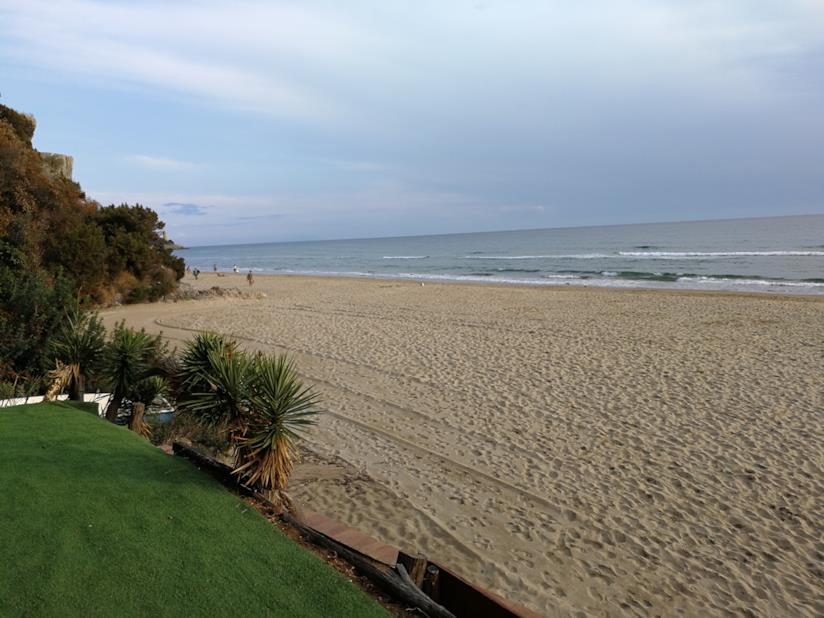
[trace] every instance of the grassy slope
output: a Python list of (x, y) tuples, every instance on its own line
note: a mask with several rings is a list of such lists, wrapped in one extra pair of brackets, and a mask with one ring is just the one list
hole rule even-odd
[(0, 409), (0, 616), (33, 615), (126, 616), (130, 615), (219, 616), (384, 616), (383, 609), (320, 560), (293, 543), (256, 512), (186, 462), (167, 456), (124, 428), (117, 427), (66, 404), (41, 404)]

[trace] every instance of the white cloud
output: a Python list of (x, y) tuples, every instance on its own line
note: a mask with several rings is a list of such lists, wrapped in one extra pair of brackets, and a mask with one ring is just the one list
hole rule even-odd
[(344, 61), (357, 41), (368, 37), (354, 32), (350, 26), (321, 12), (290, 6), (275, 7), (265, 3), (184, 2), (179, 4), (148, 2), (130, 6), (86, 0), (47, 1), (37, 0), (11, 0), (0, 7), (0, 32), (12, 42), (4, 51), (22, 63), (56, 71), (73, 73), (87, 78), (105, 78), (111, 84), (139, 84), (200, 97), (231, 107), (291, 118), (318, 119), (332, 114), (332, 109), (301, 74), (295, 74), (293, 62), (304, 63), (309, 70)]
[(127, 157), (128, 160), (146, 169), (158, 171), (174, 171), (178, 172), (189, 171), (193, 171), (204, 167), (200, 164), (163, 157), (135, 154)]
[[(102, 204), (139, 203), (159, 212), (171, 237), (186, 244), (220, 244), (341, 237), (342, 230), (356, 230), (359, 224), (370, 235), (392, 235), (393, 225), (403, 225), (405, 233), (425, 233), (432, 220), (441, 218), (442, 232), (464, 231), (469, 220), (473, 229), (494, 229), (497, 225), (485, 214), (477, 212), (477, 207), (485, 203), (477, 197), (456, 192), (440, 191), (422, 191), (394, 182), (384, 181), (359, 190), (321, 194), (235, 195), (164, 193), (127, 193), (89, 190), (88, 195)], [(512, 205), (511, 210), (521, 210), (528, 215), (541, 216), (544, 209), (528, 206), (520, 209)], [(198, 205), (198, 217), (191, 217), (192, 213), (168, 206), (171, 205)], [(357, 236), (358, 232), (348, 231), (344, 235)]]
[[(820, 181), (809, 168), (822, 157), (824, 87), (815, 53), (824, 47), (824, 2), (747, 0), (496, 1), (460, 0), (304, 2), (190, 0), (137, 2), (94, 0), (0, 0), (0, 63), (41, 82), (64, 80), (101, 89), (100, 106), (106, 106), (105, 90), (123, 88), (149, 94), (124, 113), (141, 115), (140, 126), (164, 127), (147, 142), (112, 122), (90, 184), (109, 187), (111, 152), (132, 152), (129, 162), (150, 170), (193, 173), (120, 175), (121, 183), (146, 182), (145, 195), (94, 193), (102, 202), (139, 201), (155, 207), (170, 203), (214, 206), (201, 216), (167, 220), (181, 235), (202, 232), (208, 243), (235, 219), (270, 223), (270, 230), (249, 223), (248, 234), (281, 238), (330, 229), (341, 236), (388, 229), (393, 216), (398, 230), (428, 220), (476, 228), (497, 212), (497, 227), (557, 223), (551, 216), (568, 212), (564, 225), (583, 217), (589, 222), (622, 204), (653, 203), (656, 212), (703, 204), (780, 199), (821, 204)], [(174, 101), (163, 121), (155, 124), (152, 114), (165, 114), (164, 100)], [(178, 133), (167, 129), (182, 121), (187, 126)], [(164, 152), (206, 164), (162, 156)], [(183, 115), (197, 104), (191, 121)], [(714, 215), (711, 205), (699, 214)]]
[(769, 72), (747, 61), (754, 55), (800, 53), (822, 39), (824, 13), (810, 0), (790, 0), (771, 10), (766, 3), (697, 1), (688, 3), (639, 0), (605, 3), (551, 1), (488, 4), (479, 12), (474, 2), (358, 3), (219, 2), (215, 0), (126, 4), (89, 0), (6, 0), (0, 8), (0, 32), (9, 41), (0, 52), (25, 64), (115, 84), (135, 84), (200, 98), (223, 106), (325, 125), (356, 126), (387, 134), (417, 130), (435, 117), (477, 122), (488, 120), (534, 131), (536, 126), (549, 126), (543, 110), (551, 104), (556, 118), (575, 118), (581, 111), (570, 100), (641, 88), (673, 89), (702, 96), (741, 98), (765, 95)]

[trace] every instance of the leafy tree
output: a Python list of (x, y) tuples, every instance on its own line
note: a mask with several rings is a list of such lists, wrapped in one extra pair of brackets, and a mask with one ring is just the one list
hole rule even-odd
[[(0, 263), (0, 374), (13, 378), (41, 376), (54, 365), (49, 353), (51, 339), (58, 332), (65, 318), (64, 307), (74, 303), (72, 285), (62, 276), (50, 277), (45, 272), (16, 269)], [(3, 245), (0, 240), (0, 254)], [(21, 258), (12, 257), (11, 261)]]
[[(139, 205), (132, 206), (122, 204), (118, 206), (113, 205), (98, 209), (92, 216), (92, 222), (101, 230), (109, 251), (107, 263), (110, 278), (114, 278), (123, 272), (129, 272), (143, 284), (145, 296), (152, 301), (172, 291), (177, 281), (184, 275), (185, 265), (183, 260), (174, 256), (160, 234), (164, 226), (154, 211)], [(164, 270), (171, 271), (172, 278), (165, 274)]]
[(0, 104), (0, 378), (41, 375), (53, 366), (49, 357), (50, 339), (56, 335), (64, 306), (87, 306), (106, 302), (118, 297), (128, 302), (157, 299), (172, 291), (184, 273), (184, 261), (176, 258), (161, 237), (163, 224), (154, 212), (141, 206), (120, 205), (103, 208), (87, 198), (78, 184), (69, 179), (51, 177), (46, 172), (39, 154), (31, 145), (35, 124), (32, 118)]

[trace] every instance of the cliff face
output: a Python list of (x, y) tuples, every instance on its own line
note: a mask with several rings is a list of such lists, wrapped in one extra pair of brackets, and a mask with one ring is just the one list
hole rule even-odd
[[(36, 118), (30, 114), (18, 112), (4, 105), (0, 105), (0, 119), (8, 123), (20, 139), (31, 148), (32, 140), (36, 127)], [(43, 168), (51, 179), (62, 177), (72, 179), (73, 173), (73, 157), (67, 155), (52, 153), (38, 152)]]
[(54, 179), (62, 176), (68, 179), (72, 179), (73, 169), (73, 156), (54, 153), (38, 152), (45, 171), (50, 177)]

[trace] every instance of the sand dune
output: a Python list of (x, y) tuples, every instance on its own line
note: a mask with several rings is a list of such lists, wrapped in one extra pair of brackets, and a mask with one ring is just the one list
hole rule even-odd
[[(257, 277), (256, 291), (267, 292), (267, 299), (198, 301), (120, 308), (105, 314), (108, 322), (123, 318), (174, 339), (187, 339), (190, 330), (209, 329), (235, 335), (251, 348), (287, 351), (296, 357), (303, 375), (322, 392), (325, 412), (311, 439), (312, 461), (338, 462), (346, 474), (305, 474), (294, 481), (291, 491), (310, 507), (401, 547), (425, 553), (503, 595), (549, 615), (824, 615), (824, 328), (824, 302), (817, 299), (559, 288), (547, 289), (288, 277)], [(203, 275), (196, 285), (246, 286), (240, 274), (218, 278)]]

